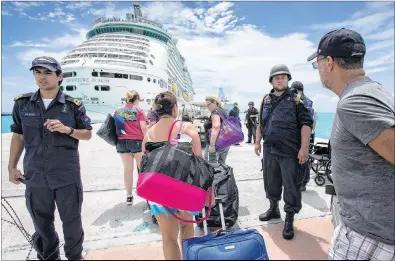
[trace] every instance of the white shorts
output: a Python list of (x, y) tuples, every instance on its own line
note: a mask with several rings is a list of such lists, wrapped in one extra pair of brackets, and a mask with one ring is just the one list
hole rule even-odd
[(341, 221), (336, 228), (332, 239), (331, 246), (329, 250), (329, 260), (395, 260), (395, 246), (391, 245), (385, 244), (376, 240), (366, 237), (352, 230), (343, 223)]

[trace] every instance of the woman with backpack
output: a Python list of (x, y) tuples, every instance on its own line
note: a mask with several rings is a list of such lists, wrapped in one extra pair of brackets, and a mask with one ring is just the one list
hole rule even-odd
[(116, 149), (120, 155), (124, 166), (124, 183), (127, 194), (126, 204), (133, 205), (133, 197), (132, 193), (133, 183), (134, 159), (139, 168), (142, 156), (142, 143), (147, 126), (146, 117), (142, 109), (138, 106), (140, 98), (139, 94), (135, 91), (128, 91), (126, 94), (126, 103), (124, 107), (118, 109), (114, 112), (114, 116), (116, 131), (118, 138)]

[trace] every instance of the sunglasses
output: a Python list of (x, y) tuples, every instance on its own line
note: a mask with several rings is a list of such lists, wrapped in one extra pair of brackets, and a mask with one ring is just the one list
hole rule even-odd
[(327, 57), (323, 57), (323, 58), (318, 59), (312, 63), (312, 65), (314, 69), (318, 69), (318, 61), (325, 59)]

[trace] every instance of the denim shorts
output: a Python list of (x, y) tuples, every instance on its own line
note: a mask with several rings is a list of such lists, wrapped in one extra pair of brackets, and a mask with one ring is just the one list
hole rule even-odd
[(117, 141), (116, 148), (117, 152), (120, 153), (138, 153), (142, 152), (142, 140), (124, 140), (120, 139)]

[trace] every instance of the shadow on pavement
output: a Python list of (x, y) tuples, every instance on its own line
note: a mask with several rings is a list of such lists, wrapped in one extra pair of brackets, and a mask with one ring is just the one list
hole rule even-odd
[(282, 235), (284, 223), (279, 224), (270, 224), (266, 227), (262, 227), (262, 231), (269, 236), (265, 241), (267, 241), (267, 249), (270, 259), (308, 260), (327, 260), (328, 256), (326, 248), (330, 243), (328, 240), (318, 236), (310, 234), (309, 232), (302, 230), (295, 226), (295, 236), (293, 240), (287, 240), (283, 239)]
[(327, 203), (325, 199), (324, 199), (319, 195), (317, 191), (313, 190), (307, 190), (303, 192), (302, 193), (302, 201), (303, 203), (308, 205), (315, 209), (316, 209), (322, 212), (327, 212), (330, 210)]

